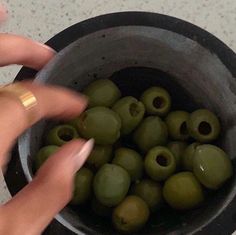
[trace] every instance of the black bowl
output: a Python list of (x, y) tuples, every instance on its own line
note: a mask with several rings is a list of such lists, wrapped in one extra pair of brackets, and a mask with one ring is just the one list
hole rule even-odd
[[(48, 83), (63, 85), (80, 91), (90, 82), (99, 78), (110, 77), (120, 88), (124, 95), (128, 94), (138, 97), (143, 90), (152, 85), (160, 85), (167, 88), (170, 92), (173, 100), (173, 109), (183, 108), (190, 111), (200, 107), (207, 107), (220, 117), (223, 129), (219, 143), (227, 152), (234, 162), (236, 147), (234, 140), (236, 136), (235, 116), (236, 112), (236, 55), (223, 43), (207, 32), (191, 24), (175, 18), (159, 14), (142, 12), (124, 12), (100, 16), (77, 24), (60, 33), (46, 43), (59, 51), (64, 48), (36, 77), (38, 80)], [(222, 188), (208, 197), (205, 204), (199, 209), (185, 213), (174, 213), (166, 209), (153, 216), (147, 226), (139, 234), (153, 235), (158, 234), (191, 234), (224, 235), (231, 234), (236, 227), (236, 198), (235, 177)], [(6, 177), (8, 185), (13, 193), (20, 189), (26, 182), (32, 179), (32, 166), (33, 156), (40, 146), (41, 140), (46, 123), (42, 121), (25, 133), (19, 140), (17, 153), (20, 164), (16, 157), (11, 163)], [(52, 234), (69, 234), (73, 232), (80, 234), (117, 234), (112, 228), (109, 221), (100, 220), (82, 208), (76, 214), (76, 209), (67, 207), (56, 218), (61, 224), (55, 222), (51, 227)], [(23, 67), (15, 80), (21, 80), (35, 76), (35, 71)], [(17, 178), (19, 183), (19, 173), (22, 180), (16, 188), (14, 170), (18, 172)]]

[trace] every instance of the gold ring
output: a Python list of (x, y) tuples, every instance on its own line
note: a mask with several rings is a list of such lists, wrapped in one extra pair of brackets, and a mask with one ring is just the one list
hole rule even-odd
[(0, 94), (7, 94), (12, 96), (18, 99), (24, 108), (27, 113), (27, 116), (29, 124), (33, 124), (36, 120), (37, 119), (35, 110), (34, 109), (34, 108), (37, 104), (37, 100), (33, 93), (29, 90), (23, 86), (19, 83), (11, 83), (13, 84), (1, 85), (0, 88)]

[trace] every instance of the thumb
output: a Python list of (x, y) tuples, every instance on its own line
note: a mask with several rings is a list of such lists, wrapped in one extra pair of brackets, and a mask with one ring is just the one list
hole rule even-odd
[[(0, 234), (25, 234), (28, 230), (27, 234), (40, 234), (50, 222), (53, 218), (70, 200), (72, 196), (73, 190), (74, 175), (82, 166), (91, 152), (93, 145), (93, 139), (86, 142), (80, 140), (75, 140), (65, 145), (61, 148), (47, 160), (39, 170), (36, 176), (31, 183), (30, 183), (11, 200), (0, 208), (0, 220), (4, 224), (0, 226)], [(6, 233), (2, 229), (6, 228)], [(13, 217), (15, 221), (11, 221)]]

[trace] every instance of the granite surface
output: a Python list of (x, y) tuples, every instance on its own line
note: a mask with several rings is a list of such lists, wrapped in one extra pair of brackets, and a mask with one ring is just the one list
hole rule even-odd
[[(42, 0), (38, 1), (30, 0), (2, 0), (0, 4), (5, 5), (8, 10), (8, 19), (4, 24), (0, 25), (1, 32), (5, 32), (24, 35), (39, 41), (44, 42), (65, 28), (78, 22), (95, 16), (112, 12), (125, 11), (147, 11), (156, 12), (173, 16), (180, 18), (195, 24), (207, 30), (216, 36), (236, 52), (236, 0), (157, 0), (82, 0)], [(20, 66), (13, 65), (0, 69), (0, 84), (12, 81), (19, 70)], [(9, 198), (9, 194), (6, 188), (2, 175), (0, 173), (0, 203), (5, 201)]]

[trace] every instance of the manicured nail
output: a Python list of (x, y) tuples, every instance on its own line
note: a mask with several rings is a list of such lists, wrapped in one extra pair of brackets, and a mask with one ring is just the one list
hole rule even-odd
[(35, 43), (44, 48), (50, 51), (54, 54), (58, 53), (52, 48), (45, 44), (37, 42), (36, 40)]
[(94, 139), (91, 139), (87, 141), (80, 150), (79, 152), (74, 155), (75, 157), (75, 171), (77, 172), (82, 166), (89, 156), (93, 148), (94, 144)]

